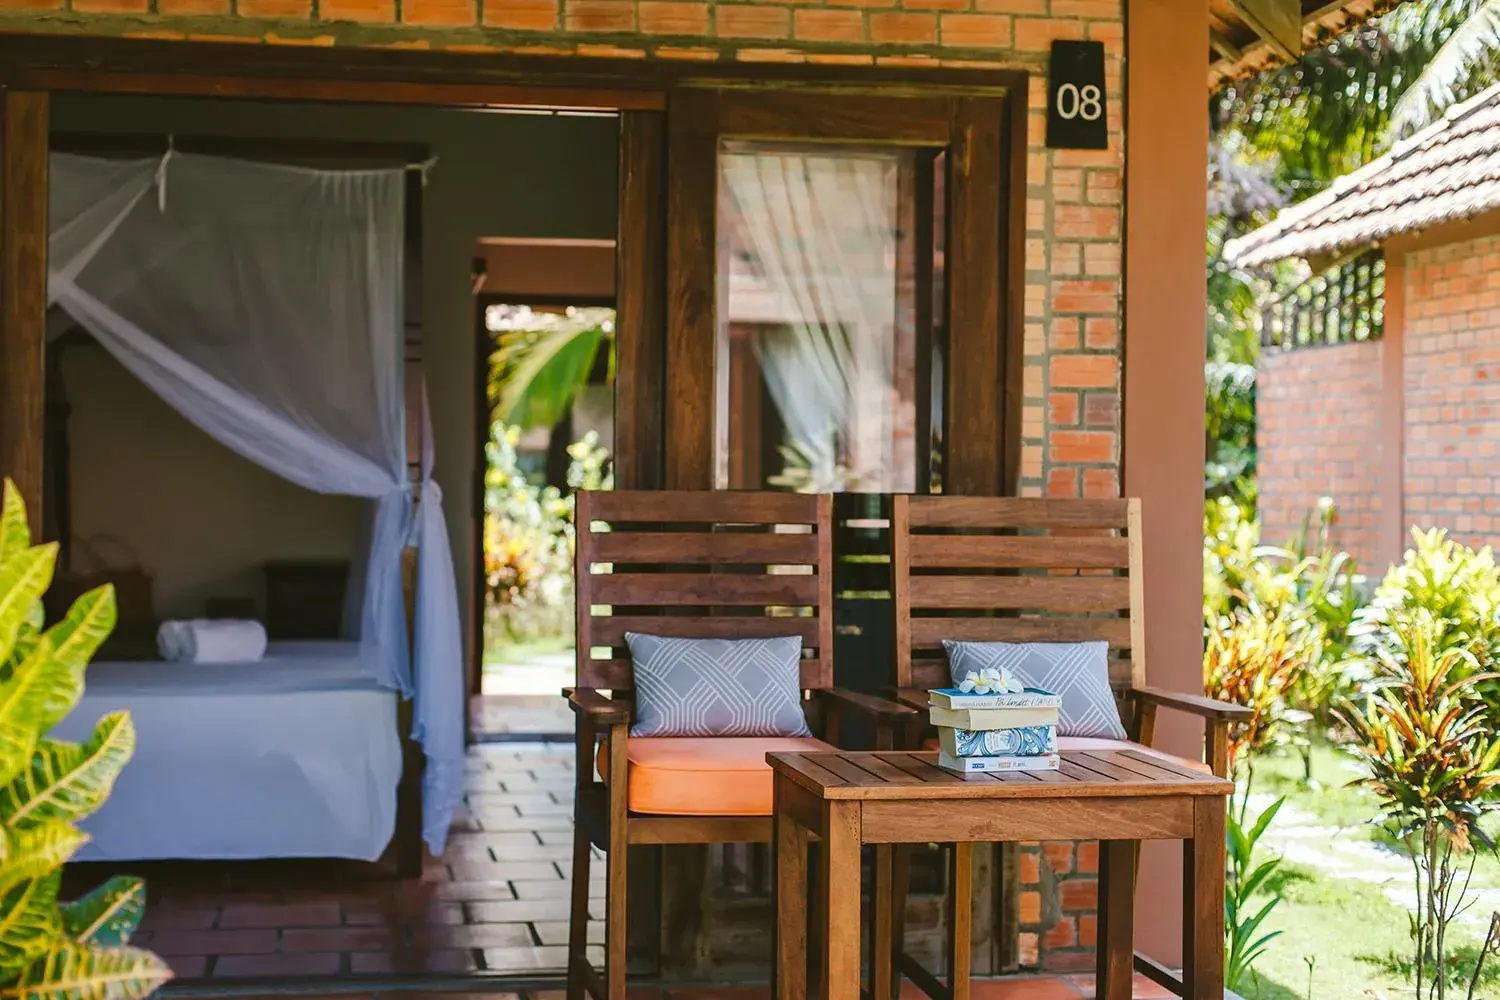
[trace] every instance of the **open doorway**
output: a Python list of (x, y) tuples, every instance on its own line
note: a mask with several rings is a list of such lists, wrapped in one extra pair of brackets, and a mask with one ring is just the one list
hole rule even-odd
[(572, 496), (577, 489), (607, 489), (613, 487), (614, 423), (614, 247), (611, 241), (503, 241), (482, 243), (476, 261), (476, 336), (479, 380), (476, 497), (482, 528), (478, 536), (475, 644), (482, 654), (471, 730), (477, 742), (499, 742), (569, 737), (572, 717), (557, 693), (574, 679), (572, 563)]

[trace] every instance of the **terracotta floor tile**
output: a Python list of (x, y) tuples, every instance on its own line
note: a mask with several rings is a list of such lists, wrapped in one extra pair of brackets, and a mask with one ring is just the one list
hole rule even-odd
[(162, 931), (154, 933), (149, 940), (150, 948), (164, 957), (202, 955), (264, 954), (274, 952), (276, 948), (277, 931), (270, 929), (243, 929), (233, 930)]
[[(535, 934), (543, 945), (566, 945), (568, 941), (569, 921), (537, 921), (530, 924)], [(604, 924), (601, 920), (588, 921), (587, 944), (604, 945)]]
[[(517, 882), (513, 883), (500, 880), (453, 882), (438, 885), (433, 888), (437, 899), (458, 902), (509, 901), (517, 898), (521, 885), (528, 887), (557, 884), (567, 887), (567, 883), (554, 871), (546, 882)], [(526, 898), (539, 898), (534, 895)]]
[(273, 904), (243, 904), (233, 903), (225, 906), (218, 921), (218, 926), (222, 928), (254, 928), (335, 926), (340, 923), (341, 907), (336, 898), (321, 902), (308, 902)]
[(483, 952), (486, 970), (492, 973), (523, 973), (565, 970), (567, 962), (567, 947), (525, 947), (521, 948), (485, 948)]
[[(571, 882), (561, 879), (556, 879), (549, 881), (520, 881), (513, 883), (515, 898), (525, 901), (556, 899), (569, 899), (571, 895)], [(590, 895), (595, 898), (603, 898), (606, 884), (605, 880), (590, 880)]]
[(571, 814), (533, 814), (523, 817), (518, 810), (514, 815), (489, 814), (476, 821), (485, 833), (517, 831), (521, 832), (540, 831), (565, 831), (571, 834), (572, 826)]
[(202, 978), (207, 975), (208, 957), (198, 955), (196, 956), (163, 956), (173, 971), (175, 977), (179, 979), (191, 979)]
[(1078, 1000), (1082, 995), (1078, 989), (1060, 977), (1018, 977), (1009, 979), (975, 979), (970, 987), (973, 1000)]
[(377, 951), (401, 946), (404, 942), (404, 936), (399, 929), (376, 926), (362, 927), (302, 928), (289, 928), (282, 931), (281, 950), (287, 953), (314, 952)]
[(439, 949), (480, 948), (523, 948), (535, 946), (535, 941), (526, 922), (493, 923), (458, 926), (443, 926), (431, 925), (420, 928), (413, 928), (415, 943), (424, 947)]
[(417, 974), (429, 972), (451, 974), (460, 974), (475, 971), (479, 968), (477, 953), (471, 949), (411, 950), (404, 949), (395, 951), (369, 952), (355, 952), (348, 955), (351, 974)]
[(474, 923), (507, 923), (543, 920), (569, 920), (569, 900), (565, 898), (539, 899), (490, 902), (476, 902), (465, 904), (470, 921)]
[(227, 955), (216, 958), (213, 974), (215, 978), (274, 976), (327, 976), (340, 974), (342, 967), (341, 956), (334, 953), (304, 953), (298, 954), (254, 955)]
[(148, 906), (140, 926), (143, 931), (206, 929), (212, 927), (219, 914), (219, 909), (211, 907), (184, 907), (161, 903), (150, 904), (148, 896)]

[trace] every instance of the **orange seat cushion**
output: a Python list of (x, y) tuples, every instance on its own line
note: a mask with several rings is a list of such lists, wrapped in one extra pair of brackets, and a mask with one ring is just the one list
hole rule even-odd
[[(1059, 751), (1080, 750), (1132, 750), (1208, 773), (1212, 770), (1207, 764), (1178, 757), (1134, 742), (1104, 738), (1086, 737), (1065, 737), (1059, 736), (1057, 740)], [(926, 750), (940, 750), (939, 742), (935, 737), (925, 741), (922, 747)]]
[[(812, 738), (735, 737), (708, 737), (700, 738), (634, 738), (627, 740), (628, 780), (627, 804), (632, 813), (708, 816), (768, 816), (773, 814), (773, 774), (764, 756), (774, 751), (832, 751), (837, 748)], [(605, 746), (601, 745), (597, 761), (601, 775), (608, 779)]]

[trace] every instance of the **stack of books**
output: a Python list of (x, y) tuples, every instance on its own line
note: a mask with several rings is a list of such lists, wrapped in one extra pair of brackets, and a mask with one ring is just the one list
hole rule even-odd
[(966, 693), (956, 688), (929, 691), (929, 720), (938, 728), (940, 745), (938, 766), (959, 773), (1017, 770), (1053, 770), (1059, 767), (1056, 736), (1061, 697), (1034, 687), (1011, 693)]

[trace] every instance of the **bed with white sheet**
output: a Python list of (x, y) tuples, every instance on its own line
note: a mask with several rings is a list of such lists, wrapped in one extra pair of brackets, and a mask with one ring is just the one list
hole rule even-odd
[(129, 710), (138, 734), (138, 748), (106, 804), (81, 825), (92, 839), (75, 858), (80, 861), (326, 857), (375, 861), (382, 855), (394, 832), (403, 753), (397, 727), (397, 693), (379, 685), (361, 664), (358, 644), (347, 642), (271, 642), (262, 661), (245, 663), (95, 662), (86, 671), (86, 692), (78, 708), (52, 734), (59, 738), (84, 741), (99, 718), (107, 712)]

